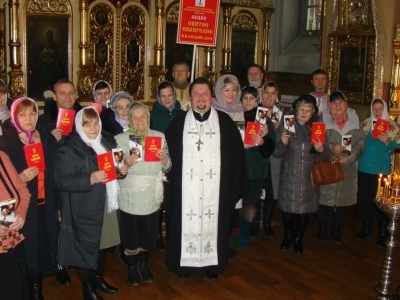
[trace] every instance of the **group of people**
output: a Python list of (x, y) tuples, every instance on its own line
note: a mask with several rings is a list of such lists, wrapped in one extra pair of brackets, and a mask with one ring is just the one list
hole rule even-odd
[[(0, 201), (15, 199), (15, 216), (12, 225), (0, 225), (1, 245), (0, 260), (6, 267), (0, 273), (0, 286), (8, 289), (8, 299), (42, 299), (42, 278), (53, 274), (59, 283), (66, 285), (72, 284), (66, 266), (76, 268), (82, 283), (83, 299), (103, 299), (97, 292), (116, 293), (118, 289), (107, 283), (103, 278), (107, 250), (112, 248), (123, 257), (128, 269), (128, 282), (132, 285), (154, 281), (149, 266), (150, 252), (154, 249), (166, 250), (166, 265), (169, 271), (182, 278), (207, 278), (215, 280), (226, 267), (229, 258), (235, 255), (231, 243), (244, 252), (260, 227), (260, 220), (267, 238), (273, 238), (275, 234), (271, 222), (276, 201), (283, 215), (284, 236), (280, 248), (287, 251), (292, 245), (297, 256), (303, 253), (303, 239), (311, 214), (317, 214), (319, 227), (317, 241), (327, 241), (329, 227), (333, 243), (342, 243), (340, 228), (344, 219), (345, 207), (356, 204), (355, 214), (362, 220), (362, 229), (356, 238), (362, 240), (370, 237), (373, 220), (379, 220), (378, 247), (385, 247), (387, 217), (373, 206), (379, 174), (390, 173), (391, 156), (399, 141), (399, 128), (389, 117), (386, 101), (374, 99), (371, 104), (371, 116), (361, 123), (342, 92), (326, 93), (327, 73), (319, 68), (312, 75), (313, 93), (302, 95), (290, 106), (279, 103), (277, 83), (270, 81), (263, 82), (262, 68), (256, 64), (247, 68), (249, 85), (241, 88), (236, 77), (229, 74), (219, 77), (214, 89), (207, 79), (200, 77), (188, 84), (189, 66), (185, 63), (176, 63), (173, 70), (175, 82), (162, 81), (157, 88), (157, 98), (151, 111), (125, 91), (113, 92), (111, 85), (102, 79), (93, 85), (93, 101), (102, 105), (101, 112), (92, 106), (82, 107), (76, 101), (77, 95), (74, 83), (62, 79), (53, 86), (53, 101), (46, 103), (44, 113), (40, 116), (36, 102), (27, 96), (7, 102), (7, 86), (0, 80)], [(311, 170), (316, 159), (327, 160), (333, 158), (338, 160), (344, 173), (344, 180), (332, 184), (314, 187), (311, 181)], [(129, 148), (130, 135), (139, 138), (145, 152), (146, 137), (160, 137), (162, 146), (156, 151), (157, 161), (145, 161)], [(122, 153), (123, 160), (118, 162), (119, 178), (109, 181), (106, 172), (99, 169), (97, 157), (116, 148)], [(23, 147), (41, 142), (45, 160), (45, 172), (27, 165)], [(266, 124), (260, 124), (260, 130), (251, 136), (251, 143), (245, 143), (240, 130), (250, 122), (255, 122), (258, 107), (263, 107), (267, 113)], [(75, 110), (74, 130), (68, 135), (56, 126), (59, 109)], [(378, 118), (390, 121), (389, 130), (375, 138), (371, 136), (372, 121)], [(312, 122), (324, 122), (326, 127), (325, 143), (318, 139), (311, 141)], [(294, 115), (295, 135), (289, 134), (283, 121), (285, 115)], [(343, 135), (351, 136), (351, 153), (344, 153)], [(166, 248), (163, 239), (163, 222), (166, 226)], [(234, 224), (238, 224), (238, 233), (233, 235)], [(329, 217), (333, 207), (333, 218)]]

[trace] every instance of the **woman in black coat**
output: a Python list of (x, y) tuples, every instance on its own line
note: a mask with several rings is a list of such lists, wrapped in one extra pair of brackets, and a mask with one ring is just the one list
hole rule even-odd
[[(38, 118), (38, 107), (33, 99), (23, 97), (13, 101), (11, 108), (10, 119), (6, 120), (2, 125), (3, 134), (0, 138), (0, 150), (3, 150), (9, 157), (23, 181), (27, 183), (28, 188), (31, 195), (31, 199), (27, 213), (25, 226), (21, 231), (25, 237), (24, 245), (25, 255), (27, 262), (29, 277), (30, 292), (33, 299), (42, 299), (42, 277), (52, 275), (57, 253), (58, 243), (58, 213), (56, 203), (56, 194), (54, 182), (54, 166), (51, 159), (45, 159), (52, 156), (56, 149), (55, 140), (48, 138), (49, 133), (36, 127), (36, 123)], [(28, 168), (25, 157), (24, 150), (24, 146), (41, 142), (43, 147), (46, 171), (39, 173), (37, 166)]]
[(57, 154), (55, 182), (60, 192), (62, 204), (61, 212), (62, 218), (59, 242), (58, 262), (63, 265), (73, 266), (77, 268), (83, 287), (83, 299), (102, 299), (96, 292), (96, 288), (108, 293), (115, 293), (116, 289), (105, 283), (103, 278), (99, 281), (96, 275), (99, 273), (98, 266), (104, 264), (98, 261), (100, 252), (100, 244), (106, 198), (107, 195), (108, 213), (118, 208), (117, 200), (119, 188), (116, 179), (107, 183), (107, 174), (103, 171), (99, 171), (96, 155), (110, 151), (115, 145), (115, 140), (102, 139), (101, 132), (101, 123), (98, 113), (91, 107), (86, 107), (77, 113), (75, 120), (76, 133), (71, 136)]

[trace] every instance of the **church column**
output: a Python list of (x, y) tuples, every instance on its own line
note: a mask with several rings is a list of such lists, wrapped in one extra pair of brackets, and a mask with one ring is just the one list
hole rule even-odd
[(0, 78), (4, 80), (5, 80), (6, 74), (6, 66), (5, 47), (5, 35), (6, 37), (5, 28), (5, 8), (6, 0), (0, 0)]
[(269, 65), (270, 43), (270, 29), (271, 17), (274, 11), (273, 3), (271, 2), (268, 6), (263, 8), (262, 10), (263, 14), (263, 36), (262, 57), (262, 67), (265, 78), (268, 79), (269, 75)]
[(80, 50), (80, 62), (78, 75), (77, 90), (79, 97), (87, 98), (92, 97), (91, 93), (92, 83), (90, 67), (88, 63), (88, 50), (89, 46), (88, 41), (89, 32), (88, 23), (88, 15), (89, 17), (88, 8), (89, 5), (88, 0), (80, 0), (79, 4), (80, 20), (80, 41), (78, 46)]
[(152, 99), (156, 98), (156, 91), (158, 84), (164, 80), (166, 72), (165, 73), (163, 62), (163, 55), (164, 47), (163, 43), (164, 39), (163, 34), (163, 30), (164, 8), (165, 0), (157, 0), (155, 6), (156, 4), (156, 42), (154, 48), (154, 64), (150, 68), (150, 76), (152, 77), (151, 84), (151, 97)]
[(214, 53), (215, 47), (205, 47), (204, 51), (205, 53), (205, 59), (206, 63), (204, 73), (203, 71), (203, 76), (213, 85), (214, 85), (215, 77), (215, 71), (213, 70), (214, 66)]
[(19, 5), (19, 0), (9, 0), (9, 17), (10, 39), (9, 45), (10, 49), (10, 66), (11, 70), (9, 74), (10, 79), (8, 88), (10, 97), (15, 98), (25, 95), (25, 88), (23, 82), (23, 73), (21, 69), (21, 54), (20, 50), (21, 46), (19, 35)]
[(231, 43), (232, 31), (231, 16), (232, 10), (235, 6), (232, 4), (226, 3), (222, 3), (221, 6), (223, 10), (223, 47), (222, 54), (223, 52), (222, 63), (222, 67), (221, 72), (220, 70), (221, 75), (229, 73), (231, 73)]

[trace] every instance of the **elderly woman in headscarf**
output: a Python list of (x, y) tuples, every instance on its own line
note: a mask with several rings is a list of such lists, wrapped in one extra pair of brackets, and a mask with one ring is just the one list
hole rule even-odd
[(103, 109), (108, 107), (107, 106), (107, 102), (110, 101), (110, 100), (113, 95), (113, 91), (111, 86), (107, 81), (103, 80), (98, 80), (93, 86), (92, 92), (93, 100), (95, 103), (99, 103), (102, 105)]
[[(175, 88), (174, 88), (172, 83), (168, 81), (163, 81), (158, 85), (157, 90), (157, 99), (153, 106), (152, 110), (150, 113), (150, 128), (164, 133), (172, 120), (173, 119), (180, 114), (185, 113), (181, 108), (181, 103), (177, 100)], [(163, 208), (161, 206), (158, 223), (157, 244), (157, 250), (164, 250), (165, 248), (162, 233), (163, 212)]]
[[(358, 161), (358, 183), (357, 202), (355, 210), (355, 215), (363, 221), (362, 231), (357, 235), (357, 239), (362, 240), (366, 239), (370, 236), (373, 220), (377, 220), (379, 224), (379, 232), (377, 244), (378, 247), (385, 247), (387, 232), (388, 217), (375, 206), (373, 201), (376, 195), (378, 179), (379, 174), (387, 175), (390, 173), (391, 155), (399, 145), (400, 133), (398, 125), (394, 121), (390, 119), (386, 102), (379, 98), (373, 100), (371, 104), (371, 113), (370, 117), (363, 121), (361, 125), (365, 136), (365, 149)], [(376, 138), (371, 135), (374, 127), (374, 122), (378, 119), (387, 120), (390, 124), (388, 130), (384, 133), (379, 134)]]
[(215, 96), (212, 101), (212, 107), (218, 110), (220, 110), (228, 114), (234, 122), (240, 121), (244, 121), (243, 110), (243, 106), (240, 100), (240, 85), (238, 80), (235, 76), (230, 74), (227, 74), (220, 77), (217, 81), (215, 88)]
[[(110, 151), (115, 147), (115, 140), (109, 140), (101, 136), (102, 125), (97, 111), (91, 107), (86, 107), (77, 113), (75, 120), (76, 131), (59, 151), (57, 156), (55, 181), (60, 194), (62, 204), (61, 213), (62, 217), (59, 241), (58, 263), (65, 265), (76, 267), (83, 286), (83, 299), (103, 299), (97, 294), (96, 289), (109, 293), (115, 293), (117, 289), (107, 284), (102, 275), (104, 266), (105, 256), (100, 253), (102, 235), (104, 228), (105, 210), (109, 214), (118, 208), (118, 198), (119, 186), (117, 180), (107, 182), (107, 175), (105, 171), (99, 170), (97, 156)], [(120, 168), (121, 173), (126, 173), (126, 169)], [(114, 235), (119, 236), (117, 227)]]
[(103, 130), (107, 131), (109, 133), (114, 136), (128, 130), (129, 121), (128, 118), (128, 113), (130, 108), (134, 101), (134, 100), (130, 94), (124, 91), (119, 91), (112, 96), (110, 102), (110, 107), (106, 109), (103, 109), (100, 115), (101, 121), (103, 126)]
[[(42, 282), (43, 276), (48, 276), (53, 274), (53, 269), (56, 264), (56, 258), (58, 246), (58, 213), (56, 205), (56, 193), (54, 181), (54, 166), (51, 159), (45, 158), (53, 156), (56, 150), (56, 140), (49, 137), (49, 133), (44, 129), (36, 126), (39, 111), (36, 103), (32, 98), (23, 97), (15, 100), (11, 106), (10, 113), (10, 119), (7, 119), (2, 125), (3, 134), (0, 138), (0, 149), (6, 153), (15, 167), (22, 181), (26, 183), (31, 195), (31, 199), (26, 217), (26, 221), (25, 225), (21, 231), (25, 236), (24, 247), (29, 275), (30, 294), (33, 300), (42, 298)], [(41, 173), (37, 167), (28, 167), (25, 157), (24, 147), (37, 143), (42, 143), (44, 154), (45, 165), (46, 169)]]
[[(256, 217), (263, 187), (263, 181), (268, 175), (268, 159), (275, 148), (275, 129), (270, 117), (267, 121), (266, 137), (258, 134), (251, 135), (256, 146), (249, 146), (245, 145), (245, 151), (247, 164), (248, 178), (248, 191), (241, 201), (243, 205), (240, 214), (239, 234), (234, 238), (230, 242), (237, 244), (239, 251), (243, 251), (248, 248), (252, 224)], [(246, 122), (254, 122), (259, 102), (259, 95), (257, 89), (252, 86), (247, 86), (242, 89), (240, 99), (244, 109), (244, 117)]]
[[(319, 232), (316, 240), (320, 242), (325, 242), (327, 234), (329, 208), (333, 207), (333, 221), (331, 229), (331, 237), (334, 243), (338, 244), (342, 242), (340, 228), (344, 218), (346, 207), (356, 204), (357, 194), (357, 182), (358, 178), (357, 174), (358, 164), (358, 160), (364, 149), (365, 138), (364, 132), (360, 126), (359, 118), (354, 110), (348, 107), (347, 99), (343, 93), (339, 91), (334, 91), (329, 95), (328, 110), (323, 111), (322, 118), (326, 125), (326, 143), (335, 158), (339, 161), (344, 174), (344, 179), (336, 183), (320, 186), (320, 197), (318, 213)], [(345, 135), (351, 136), (351, 153), (346, 153), (343, 141)]]
[[(171, 164), (166, 141), (163, 133), (155, 130), (149, 129), (150, 119), (150, 113), (146, 106), (140, 103), (134, 103), (129, 111), (129, 130), (116, 136), (118, 146), (122, 148), (126, 163), (129, 168), (126, 178), (120, 183), (121, 189), (119, 198), (120, 212), (121, 240), (128, 267), (128, 282), (132, 285), (138, 285), (140, 281), (140, 275), (145, 282), (153, 282), (153, 276), (148, 266), (149, 256), (149, 251), (156, 248), (157, 236), (157, 224), (159, 216), (159, 210), (163, 197), (163, 182), (165, 178), (164, 174), (170, 170)], [(160, 161), (146, 161), (142, 160), (147, 150), (145, 143), (146, 137), (161, 137), (161, 148), (156, 151), (156, 155)], [(142, 156), (135, 152), (131, 153), (129, 145), (131, 136), (140, 140), (143, 151)]]

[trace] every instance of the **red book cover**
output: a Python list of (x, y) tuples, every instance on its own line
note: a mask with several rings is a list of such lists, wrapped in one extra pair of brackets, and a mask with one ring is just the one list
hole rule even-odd
[(107, 175), (108, 178), (106, 182), (103, 183), (105, 183), (116, 179), (117, 178), (114, 163), (113, 155), (112, 151), (97, 155), (98, 166), (100, 171), (105, 171)]
[(325, 141), (326, 128), (324, 122), (315, 122), (313, 123), (312, 123), (311, 142), (311, 144), (315, 144), (314, 143), (313, 141), (318, 141), (318, 137), (323, 144)]
[(59, 108), (58, 116), (57, 121), (56, 128), (62, 129), (62, 136), (66, 136), (70, 134), (73, 128), (75, 114), (75, 110)]
[(244, 136), (244, 144), (249, 145), (255, 145), (255, 143), (252, 139), (251, 136), (254, 134), (259, 134), (261, 125), (260, 123), (252, 122), (248, 122), (246, 128)]
[(98, 113), (99, 114), (101, 113), (103, 108), (101, 104), (102, 103), (99, 103), (91, 102), (87, 104), (87, 107), (93, 107)]
[(37, 167), (39, 168), (39, 172), (45, 171), (45, 160), (42, 143), (35, 143), (37, 144), (33, 144), (25, 146), (24, 145), (24, 150), (26, 161), (28, 167)]
[(161, 159), (156, 156), (156, 151), (160, 149), (161, 149), (161, 144), (162, 140), (160, 136), (146, 136), (145, 141), (144, 160), (145, 161), (153, 162), (156, 161), (161, 161), (159, 160)]
[(382, 119), (378, 118), (375, 124), (374, 128), (372, 132), (372, 137), (376, 138), (382, 133), (386, 133), (386, 132), (388, 129), (390, 124), (389, 121)]

